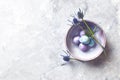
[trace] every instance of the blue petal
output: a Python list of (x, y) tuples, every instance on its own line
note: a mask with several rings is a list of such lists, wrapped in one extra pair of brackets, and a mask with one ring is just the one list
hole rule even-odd
[(68, 56), (63, 56), (63, 60), (65, 61), (69, 61), (70, 59), (70, 57)]
[(79, 21), (75, 18), (73, 18), (74, 25), (75, 23), (76, 25)]

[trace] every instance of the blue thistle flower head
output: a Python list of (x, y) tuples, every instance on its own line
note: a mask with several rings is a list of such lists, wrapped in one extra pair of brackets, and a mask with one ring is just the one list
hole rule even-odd
[(61, 55), (63, 58), (63, 60), (68, 62), (69, 60), (70, 62), (70, 55), (68, 53), (70, 52), (62, 50), (67, 54), (65, 55)]
[(83, 19), (84, 15), (82, 11), (81, 10), (80, 8), (77, 14), (77, 15), (79, 19)]
[(68, 62), (69, 60), (70, 62), (70, 56), (63, 56), (63, 60)]
[(77, 18), (73, 18), (73, 23), (76, 24), (80, 21), (77, 20)]

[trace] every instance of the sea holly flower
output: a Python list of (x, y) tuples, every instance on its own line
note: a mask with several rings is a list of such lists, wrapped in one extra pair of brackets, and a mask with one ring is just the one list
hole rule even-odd
[(66, 51), (63, 50), (64, 53), (66, 53), (66, 55), (60, 55), (62, 56), (64, 61), (69, 62), (71, 60), (78, 60), (79, 62), (79, 60), (74, 58), (71, 56), (70, 55), (69, 51), (68, 50)]
[(79, 9), (79, 10), (77, 14), (77, 15), (79, 19), (83, 19), (84, 15), (80, 8)]
[(73, 18), (73, 23), (76, 24), (80, 22), (76, 19), (78, 18)]
[(68, 62), (69, 60), (70, 62), (70, 56), (63, 56), (63, 60)]
[(60, 55), (62, 56), (64, 61), (69, 62), (70, 60), (71, 59), (69, 53), (68, 55), (68, 50), (67, 52), (63, 50), (64, 53), (66, 53), (66, 55)]

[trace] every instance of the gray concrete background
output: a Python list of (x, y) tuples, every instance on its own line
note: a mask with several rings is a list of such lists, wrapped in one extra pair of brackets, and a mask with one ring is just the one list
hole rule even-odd
[[(120, 80), (120, 48), (119, 50), (120, 44), (120, 4), (120, 0), (0, 0), (0, 80)], [(87, 12), (85, 14), (85, 19), (93, 21), (101, 26), (104, 30), (106, 34), (107, 38), (107, 43), (108, 55), (107, 57), (101, 56), (97, 59), (93, 61), (89, 62), (82, 63), (77, 61), (73, 61), (63, 66), (60, 65), (65, 62), (61, 60), (60, 53), (61, 55), (63, 48), (65, 51), (65, 46), (64, 39), (65, 41), (65, 36), (70, 26), (66, 25), (68, 24), (67, 19), (71, 19), (70, 16), (72, 14), (78, 10), (78, 8), (80, 8)]]

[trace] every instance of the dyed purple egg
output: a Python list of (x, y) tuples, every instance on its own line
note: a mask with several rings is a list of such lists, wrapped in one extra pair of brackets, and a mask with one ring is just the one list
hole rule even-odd
[(79, 47), (80, 49), (85, 52), (86, 51), (88, 50), (88, 47), (85, 45), (81, 43), (80, 42)]
[(73, 43), (77, 45), (80, 43), (79, 40), (79, 38), (81, 37), (77, 36), (73, 38)]
[(85, 31), (80, 31), (80, 36), (81, 36), (85, 35)]

